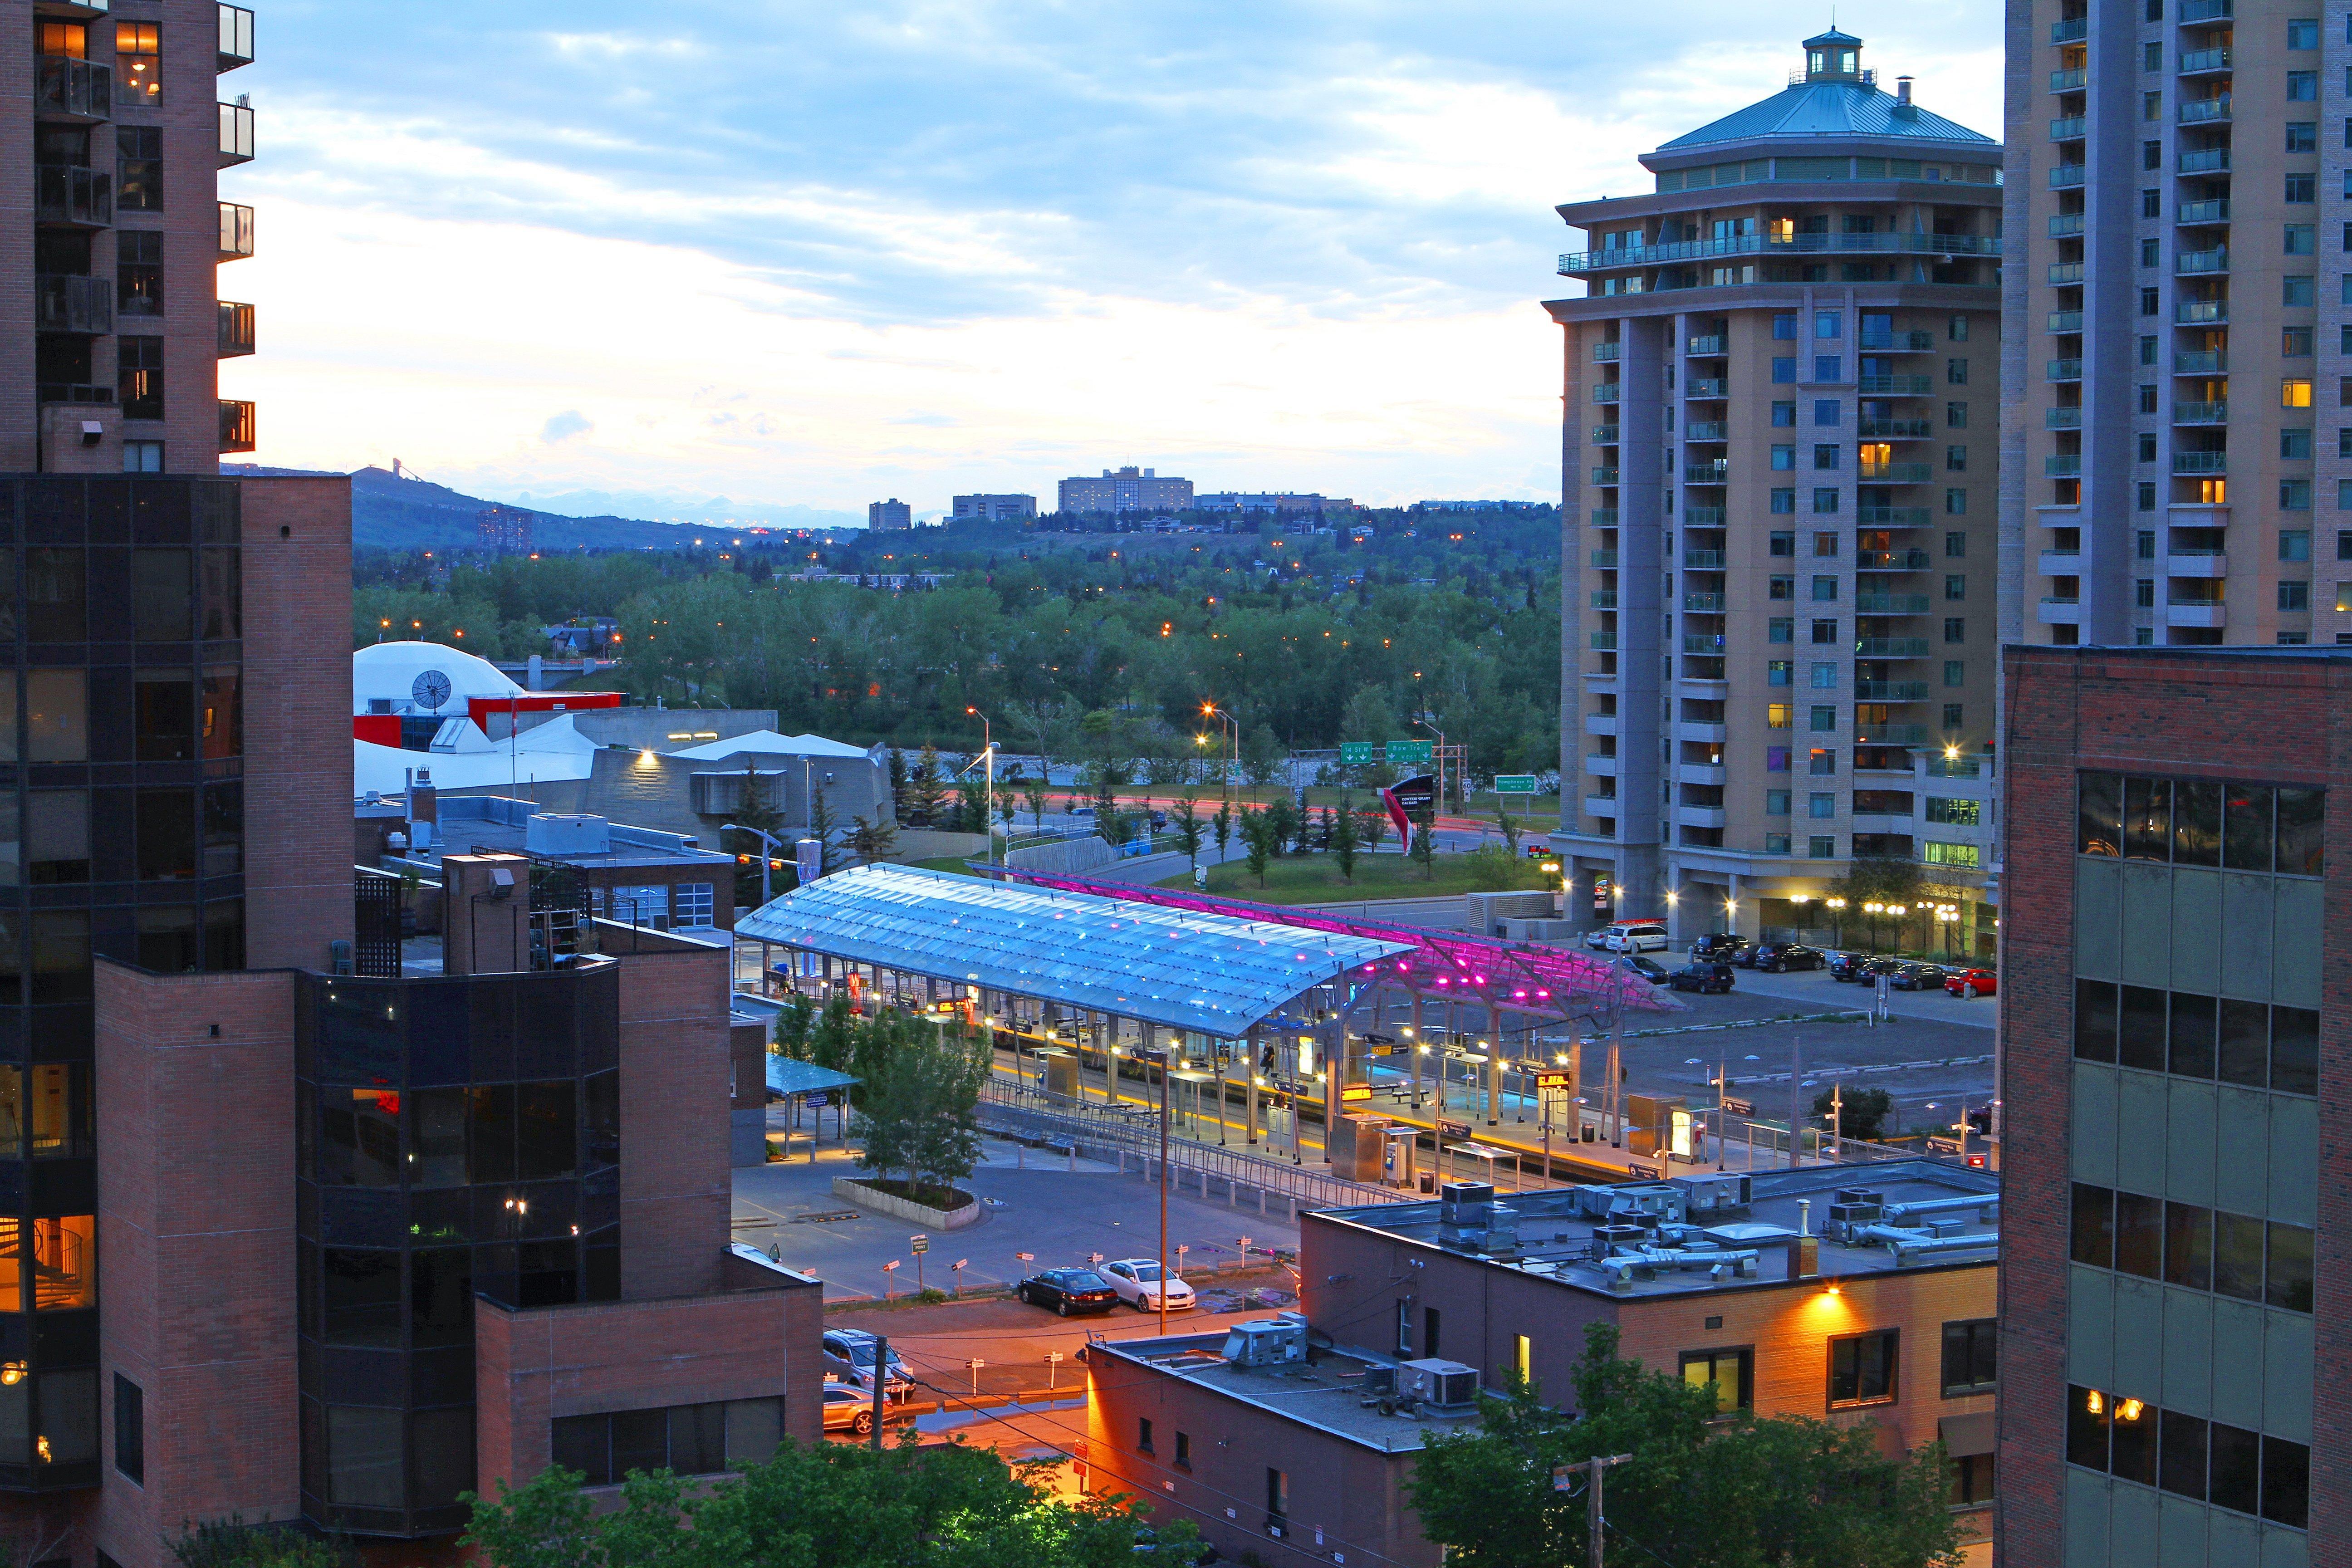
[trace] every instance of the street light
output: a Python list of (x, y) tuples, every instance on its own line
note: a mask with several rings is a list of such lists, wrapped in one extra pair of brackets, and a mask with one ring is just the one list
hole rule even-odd
[(993, 758), (992, 737), (989, 719), (975, 707), (968, 705), (965, 710), (967, 714), (980, 719), (983, 726), (983, 760), (986, 765), (986, 800), (983, 830), (989, 837), (991, 863), (996, 862), (995, 848), (993, 798)]

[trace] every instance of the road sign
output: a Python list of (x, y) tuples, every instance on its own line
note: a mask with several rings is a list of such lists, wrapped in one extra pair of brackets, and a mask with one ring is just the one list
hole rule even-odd
[(901, 1266), (901, 1260), (895, 1259), (886, 1262), (884, 1268), (886, 1272), (898, 1270)]
[(927, 1253), (929, 1244), (928, 1235), (918, 1235), (909, 1237), (910, 1252), (917, 1255)]
[(1391, 764), (1410, 764), (1427, 763), (1433, 760), (1434, 752), (1434, 742), (1427, 741), (1392, 741), (1386, 743), (1384, 760)]
[(1537, 793), (1537, 780), (1535, 775), (1528, 774), (1497, 775), (1493, 782), (1494, 794), (1502, 795), (1509, 794), (1532, 795)]
[(824, 1108), (829, 1103), (827, 1092), (823, 1091), (809, 1092), (804, 1098), (806, 1104), (813, 1108)]
[(1473, 1130), (1470, 1122), (1439, 1118), (1435, 1121), (1435, 1129), (1439, 1136), (1466, 1141), (1472, 1137)]
[(1957, 1139), (1932, 1136), (1925, 1140), (1928, 1152), (1953, 1155), (1960, 1154), (1961, 1150), (1960, 1142)]
[(1014, 1256), (1018, 1261), (1026, 1263), (1034, 1261), (1034, 1254), (1027, 1252), (1017, 1252)]
[(1377, 742), (1342, 742), (1339, 748), (1341, 764), (1348, 766), (1368, 765), (1381, 760), (1382, 746)]
[(1721, 1108), (1730, 1114), (1751, 1118), (1756, 1112), (1753, 1101), (1727, 1095), (1721, 1098)]

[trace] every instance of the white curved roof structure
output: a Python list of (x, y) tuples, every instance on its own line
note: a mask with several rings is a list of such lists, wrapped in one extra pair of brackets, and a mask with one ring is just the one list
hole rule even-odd
[(468, 699), (523, 696), (523, 689), (487, 661), (464, 650), (440, 644), (415, 640), (384, 642), (361, 647), (352, 654), (353, 714), (385, 711), (371, 703), (390, 702), (392, 712), (467, 714)]
[(695, 759), (721, 759), (746, 753), (770, 753), (865, 759), (869, 755), (867, 750), (811, 733), (790, 737), (771, 730), (761, 730), (680, 750), (670, 754)]
[(572, 714), (566, 714), (521, 731), (514, 742), (494, 741), (468, 722), (458, 731), (459, 750), (421, 752), (353, 740), (354, 791), (395, 793), (404, 788), (411, 770), (429, 769), (436, 789), (459, 790), (588, 779), (597, 745), (578, 732)]

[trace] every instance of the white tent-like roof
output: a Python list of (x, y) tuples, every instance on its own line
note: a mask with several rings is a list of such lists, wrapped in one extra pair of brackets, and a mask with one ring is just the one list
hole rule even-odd
[(866, 759), (870, 755), (866, 750), (813, 734), (788, 736), (768, 729), (679, 750), (671, 755), (703, 760), (722, 759), (746, 753), (767, 753)]
[(515, 741), (493, 741), (470, 722), (456, 727), (457, 750), (420, 752), (353, 740), (354, 791), (396, 793), (404, 788), (410, 770), (429, 769), (436, 788), (458, 790), (588, 779), (598, 746), (578, 732), (573, 716), (568, 713), (522, 731)]
[(415, 640), (387, 642), (362, 647), (352, 654), (353, 714), (383, 710), (372, 708), (372, 701), (388, 701), (392, 712), (466, 715), (469, 698), (504, 698), (523, 694), (523, 689), (487, 661), (463, 650), (444, 645)]

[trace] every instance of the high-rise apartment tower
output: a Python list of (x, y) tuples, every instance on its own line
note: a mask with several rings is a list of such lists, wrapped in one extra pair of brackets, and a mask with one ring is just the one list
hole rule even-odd
[(1683, 939), (1711, 930), (1790, 933), (1832, 927), (1822, 889), (1862, 857), (1926, 862), (1925, 907), (1906, 910), (1914, 941), (1978, 952), (1992, 935), (1984, 877), (1990, 859), (2001, 148), (1912, 102), (1908, 78), (1890, 95), (1861, 64), (1862, 41), (1834, 29), (1810, 39), (1785, 90), (1643, 155), (1654, 192), (1560, 206), (1588, 244), (1559, 262), (1588, 291), (1545, 307), (1566, 330), (1563, 532), (1563, 853), (1578, 911), (1594, 919), (1665, 917)]

